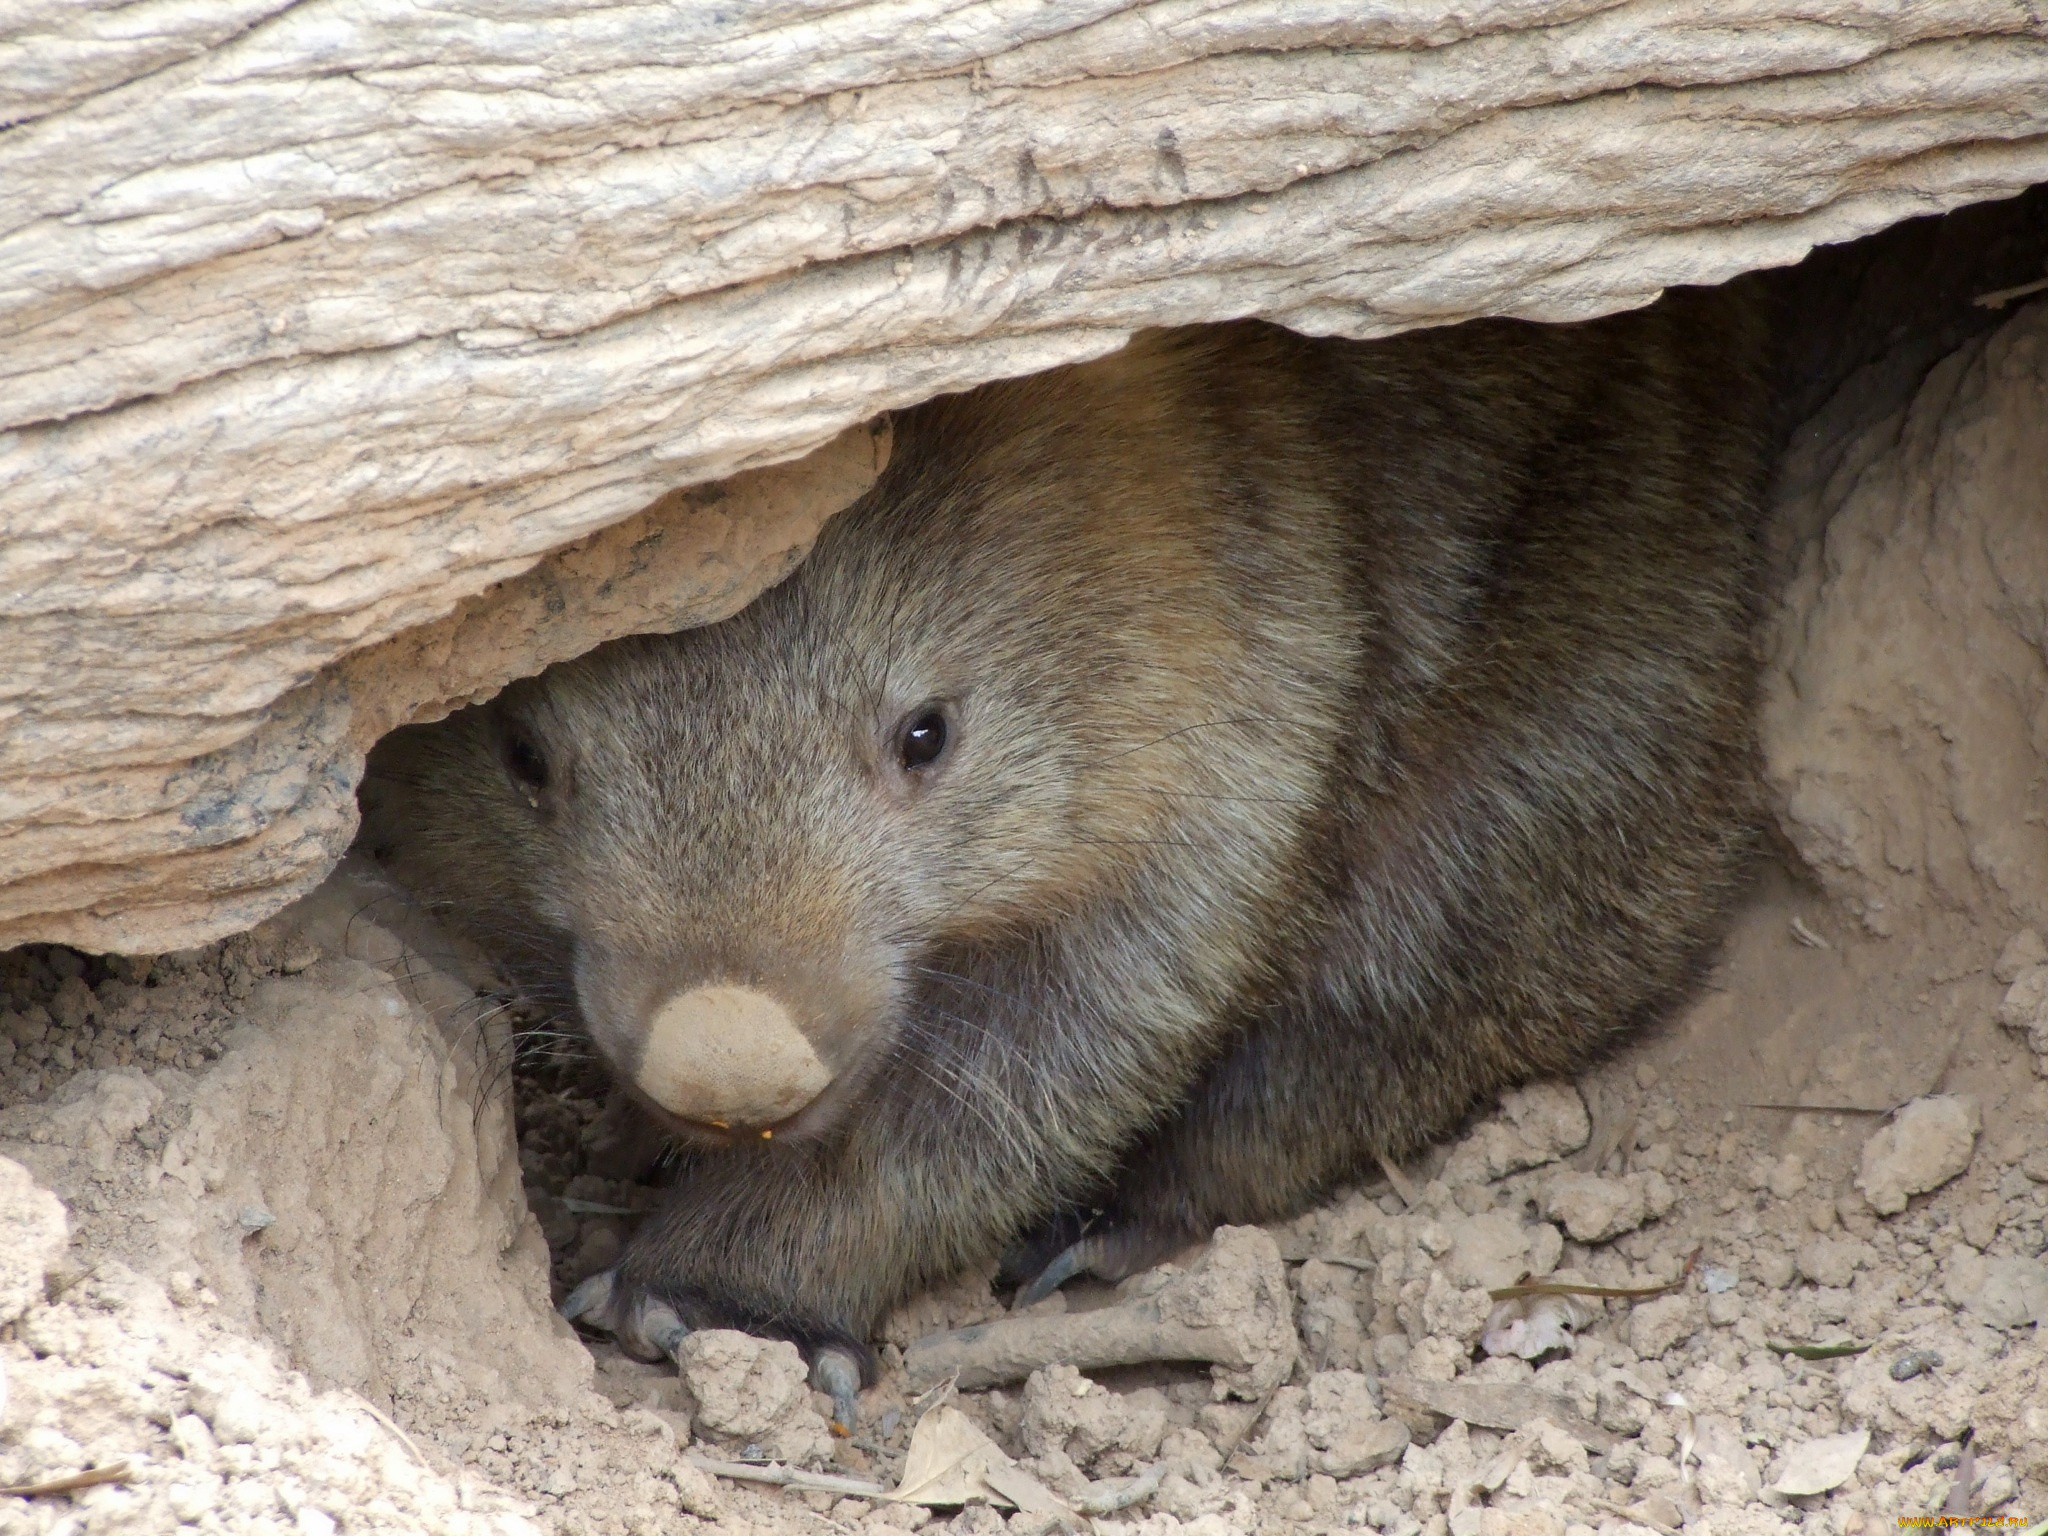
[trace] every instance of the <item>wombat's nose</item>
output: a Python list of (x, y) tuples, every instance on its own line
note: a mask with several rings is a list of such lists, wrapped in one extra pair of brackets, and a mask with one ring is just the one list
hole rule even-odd
[(811, 1103), (834, 1077), (787, 1008), (770, 994), (737, 985), (705, 985), (676, 994), (653, 1010), (635, 1077), (638, 1086), (657, 1103), (680, 1117), (721, 1126), (769, 1126), (787, 1118)]

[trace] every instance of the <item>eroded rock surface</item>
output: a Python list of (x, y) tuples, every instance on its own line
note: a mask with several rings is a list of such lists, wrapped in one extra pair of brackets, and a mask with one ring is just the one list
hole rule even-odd
[[(548, 1305), (545, 1243), (524, 1204), (501, 1068), (506, 1041), (493, 1036), (472, 989), (415, 958), (408, 939), (375, 921), (383, 887), (342, 877), (257, 937), (243, 1004), (211, 1058), (201, 1051), (104, 1067), (56, 1083), (45, 1102), (0, 1107), (0, 1147), (73, 1205), (93, 1214), (81, 1237), (83, 1260), (117, 1260), (160, 1284), (179, 1273), (203, 1275), (224, 1316), (265, 1332), (319, 1379), (389, 1403), (456, 1365), (479, 1389), (543, 1405), (577, 1400), (589, 1387), (589, 1361)], [(174, 975), (162, 985), (132, 988), (135, 1012), (179, 1008), (190, 995)]]
[[(1762, 724), (1767, 771), (1783, 826), (1809, 866), (1874, 934), (1896, 933), (1916, 912), (1972, 910), (1988, 898), (2011, 923), (2048, 927), (2048, 810), (2041, 770), (2048, 732), (2038, 701), (2048, 693), (2048, 400), (2048, 306), (2037, 304), (1932, 369), (1904, 411), (1845, 442), (1824, 430), (1802, 435), (1786, 468), (1787, 516), (1818, 531), (1802, 545), (1790, 590), (1772, 627)], [(2015, 979), (2030, 946), (2013, 953)]]
[[(376, 528), (352, 542), (324, 529), (288, 560), (325, 570), (329, 589), (282, 598), (291, 615), (242, 613), (242, 597), (281, 578), (251, 576), (225, 585), (210, 574), (189, 595), (201, 611), (174, 622), (157, 608), (158, 640), (95, 626), (0, 683), (41, 697), (11, 733), (0, 713), (0, 947), (38, 938), (124, 952), (161, 953), (250, 927), (317, 882), (339, 860), (358, 826), (354, 791), (368, 746), (393, 726), (432, 718), (620, 634), (666, 631), (724, 618), (796, 566), (825, 519), (868, 488), (889, 452), (886, 425), (854, 427), (799, 461), (668, 494), (636, 515), (552, 553), (475, 525), (438, 530), (443, 549), (398, 549)], [(418, 572), (474, 544), (492, 551), (478, 578), (414, 593), (386, 612), (350, 606), (380, 564), (394, 560)], [(167, 681), (150, 643), (203, 651), (215, 672), (203, 686)], [(245, 622), (262, 629), (254, 660), (229, 633)], [(75, 686), (85, 667), (114, 690), (93, 695)]]

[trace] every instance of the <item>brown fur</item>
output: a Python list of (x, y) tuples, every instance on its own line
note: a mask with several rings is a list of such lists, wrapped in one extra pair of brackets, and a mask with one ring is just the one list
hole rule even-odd
[[(712, 975), (774, 988), (851, 1063), (796, 1137), (690, 1152), (669, 1203), (628, 1249), (616, 1315), (653, 1296), (692, 1322), (731, 1321), (811, 1339), (863, 1336), (891, 1304), (1090, 1200), (1107, 1205), (1104, 1268), (1127, 1268), (1219, 1222), (1271, 1220), (1448, 1130), (1488, 1093), (1585, 1062), (1679, 986), (1725, 907), (1748, 834), (1751, 538), (1760, 462), (1759, 324), (1741, 296), (1715, 291), (1578, 327), (1485, 322), (1365, 344), (1308, 340), (1258, 323), (1148, 335), (1106, 360), (935, 401), (900, 418), (893, 465), (790, 580), (720, 626), (609, 645), (439, 726), (397, 733), (372, 756), (364, 834), (406, 882), (575, 1005), (601, 1053), (628, 1066), (648, 1000)], [(896, 722), (929, 699), (954, 710), (953, 746), (934, 769), (906, 775), (892, 757)], [(546, 758), (546, 789), (526, 795), (502, 767), (509, 732)]]

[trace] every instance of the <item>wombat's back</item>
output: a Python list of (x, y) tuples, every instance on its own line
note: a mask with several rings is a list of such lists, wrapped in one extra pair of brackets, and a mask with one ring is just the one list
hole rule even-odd
[(1326, 925), (1302, 966), (1249, 1008), (1236, 1043), (1209, 1066), (1180, 1111), (1128, 1160), (1114, 1203), (1119, 1217), (1143, 1228), (1143, 1211), (1177, 1212), (1181, 1232), (1282, 1215), (1385, 1156), (1400, 1157), (1449, 1130), (1477, 1098), (1524, 1078), (1573, 1070), (1673, 995), (1718, 931), (1754, 828), (1750, 717), (1755, 514), (1765, 459), (1764, 321), (1756, 298), (1741, 289), (1680, 293), (1649, 310), (1573, 328), (1490, 322), (1316, 353), (1327, 371), (1325, 442), (1362, 444), (1348, 506), (1365, 663), (1320, 833)]

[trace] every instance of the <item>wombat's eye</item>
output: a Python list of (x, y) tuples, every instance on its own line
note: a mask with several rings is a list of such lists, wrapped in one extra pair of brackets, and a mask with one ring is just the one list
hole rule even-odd
[(941, 756), (948, 742), (948, 726), (944, 714), (936, 709), (925, 709), (910, 718), (903, 728), (899, 738), (899, 758), (905, 770), (916, 770), (929, 766)]
[(524, 731), (515, 728), (508, 731), (504, 738), (502, 752), (506, 772), (531, 805), (538, 809), (540, 795), (549, 785), (549, 772), (545, 758), (536, 744)]

